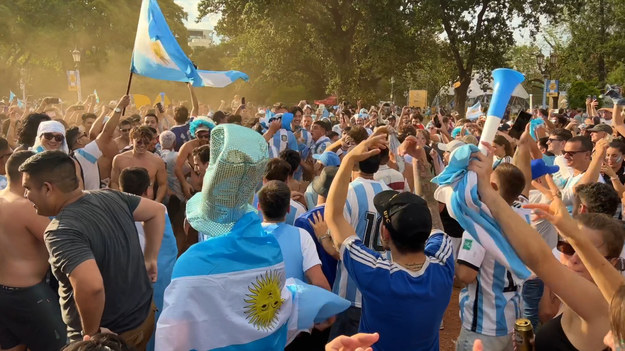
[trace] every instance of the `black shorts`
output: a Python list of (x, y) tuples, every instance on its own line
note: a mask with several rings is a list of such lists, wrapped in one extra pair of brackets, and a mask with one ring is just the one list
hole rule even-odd
[(0, 285), (0, 348), (7, 349), (20, 345), (25, 345), (32, 351), (57, 351), (67, 344), (67, 333), (66, 326), (62, 320), (58, 297), (46, 283), (42, 282), (34, 286), (23, 288), (13, 288)]

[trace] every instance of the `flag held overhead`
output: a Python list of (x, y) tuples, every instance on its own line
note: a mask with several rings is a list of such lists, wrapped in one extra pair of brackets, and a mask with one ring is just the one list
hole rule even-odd
[(140, 13), (131, 64), (131, 72), (144, 76), (156, 79), (191, 83), (197, 87), (207, 86), (212, 87), (224, 87), (239, 79), (248, 80), (247, 74), (237, 71), (199, 71), (181, 48), (166, 22), (156, 0), (143, 0)]

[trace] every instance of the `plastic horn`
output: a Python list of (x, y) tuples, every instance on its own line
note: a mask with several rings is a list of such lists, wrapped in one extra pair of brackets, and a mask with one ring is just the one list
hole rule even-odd
[(486, 154), (488, 150), (480, 143), (484, 141), (492, 144), (493, 141), (511, 96), (516, 87), (525, 79), (524, 75), (512, 69), (500, 68), (492, 71), (492, 76), (494, 80), (493, 85), (493, 91), (491, 101), (488, 109), (486, 121), (481, 135), (479, 148), (482, 153)]

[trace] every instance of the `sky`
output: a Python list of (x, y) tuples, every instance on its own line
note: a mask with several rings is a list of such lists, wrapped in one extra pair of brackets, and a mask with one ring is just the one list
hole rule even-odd
[(198, 23), (194, 23), (198, 15), (198, 11), (197, 6), (200, 0), (174, 0), (175, 3), (183, 7), (183, 9), (188, 13), (188, 18), (185, 24), (187, 28), (196, 29), (213, 29), (217, 22), (220, 16), (217, 14), (209, 15), (202, 19), (202, 21)]

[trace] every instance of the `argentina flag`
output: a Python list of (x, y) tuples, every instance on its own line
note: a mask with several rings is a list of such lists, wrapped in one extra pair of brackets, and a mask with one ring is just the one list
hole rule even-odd
[(478, 102), (472, 106), (469, 107), (466, 112), (466, 118), (470, 120), (475, 120), (477, 119), (483, 114), (481, 109), (481, 105), (480, 101), (476, 101)]
[(214, 237), (192, 246), (180, 257), (175, 265), (171, 283), (165, 293), (164, 309), (158, 321), (156, 335), (156, 350), (210, 350), (231, 351), (254, 350), (282, 350), (297, 333), (325, 320), (349, 307), (349, 302), (323, 289), (292, 279), (285, 279), (284, 263), (280, 247), (276, 238), (263, 232), (257, 213), (249, 212), (236, 222), (230, 233)]
[(460, 147), (453, 151), (448, 165), (443, 172), (431, 181), (439, 185), (434, 195), (437, 200), (446, 204), (450, 214), (474, 239), (495, 256), (496, 261), (505, 266), (519, 278), (524, 280), (530, 277), (531, 273), (502, 234), (501, 228), (492, 216), (487, 206), (480, 201), (478, 193), (477, 178), (475, 173), (467, 170), (471, 159), (471, 154), (480, 151), (476, 146), (469, 144)]
[(211, 87), (225, 87), (240, 78), (247, 81), (247, 75), (237, 71), (198, 71), (194, 65), (181, 48), (171, 31), (160, 9), (156, 0), (143, 0), (142, 2), (131, 63), (131, 72), (151, 78), (172, 81), (189, 82), (198, 87), (206, 86)]

